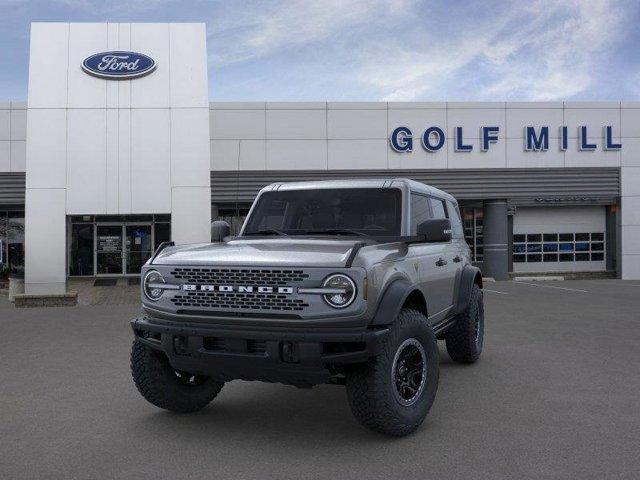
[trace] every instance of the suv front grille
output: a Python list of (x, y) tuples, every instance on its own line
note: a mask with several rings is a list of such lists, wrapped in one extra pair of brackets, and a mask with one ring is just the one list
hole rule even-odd
[(252, 269), (218, 268), (180, 267), (172, 270), (171, 275), (175, 278), (184, 281), (185, 283), (206, 284), (243, 285), (270, 286), (282, 286), (289, 285), (293, 282), (300, 282), (310, 277), (301, 270), (281, 269)]
[(171, 301), (176, 307), (183, 307), (221, 309), (239, 309), (287, 311), (301, 311), (310, 305), (300, 299), (293, 299), (281, 294), (250, 293), (230, 293), (198, 291), (185, 291), (174, 296)]

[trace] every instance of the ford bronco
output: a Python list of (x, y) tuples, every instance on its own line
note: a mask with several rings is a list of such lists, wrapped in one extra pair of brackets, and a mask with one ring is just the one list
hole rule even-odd
[(141, 291), (143, 314), (130, 322), (135, 336), (131, 356), (132, 376), (141, 395), (155, 406), (176, 412), (193, 412), (203, 408), (220, 393), (224, 383), (235, 379), (279, 382), (305, 388), (327, 383), (344, 385), (353, 414), (366, 427), (389, 435), (404, 436), (419, 427), (432, 406), (438, 385), (439, 359), (437, 340), (445, 341), (448, 354), (455, 362), (470, 363), (477, 361), (483, 346), (484, 313), (481, 272), (472, 265), (456, 200), (441, 190), (407, 179), (276, 183), (261, 189), (238, 236), (232, 237), (226, 222), (212, 222), (212, 243), (180, 246), (162, 244), (142, 269)]

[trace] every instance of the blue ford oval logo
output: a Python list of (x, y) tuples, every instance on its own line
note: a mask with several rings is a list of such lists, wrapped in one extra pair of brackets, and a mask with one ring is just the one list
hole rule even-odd
[(94, 76), (107, 79), (130, 79), (140, 77), (150, 73), (156, 68), (156, 62), (150, 57), (146, 55), (134, 52), (122, 51), (112, 51), (94, 54), (88, 57), (82, 62), (82, 67), (85, 72)]

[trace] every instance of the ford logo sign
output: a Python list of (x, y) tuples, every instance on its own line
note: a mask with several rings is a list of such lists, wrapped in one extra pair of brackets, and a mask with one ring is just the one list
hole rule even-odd
[(146, 55), (134, 52), (122, 51), (112, 51), (94, 54), (88, 57), (82, 62), (82, 68), (86, 73), (100, 78), (109, 79), (129, 79), (141, 77), (152, 72), (156, 67), (156, 63), (153, 59)]

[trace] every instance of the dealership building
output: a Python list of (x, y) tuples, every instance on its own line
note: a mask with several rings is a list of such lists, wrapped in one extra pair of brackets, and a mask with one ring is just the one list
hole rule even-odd
[(266, 184), (301, 180), (408, 177), (444, 189), (459, 199), (467, 242), (485, 275), (502, 278), (521, 273), (578, 272), (640, 280), (640, 102), (274, 102), (210, 103), (205, 24), (95, 23), (35, 23), (31, 25), (28, 100), (0, 102), (0, 236), (2, 265), (14, 272), (25, 272), (26, 293), (47, 295), (65, 292), (69, 277), (135, 276), (160, 242), (171, 239), (179, 244), (210, 241), (210, 220), (222, 217), (238, 228), (258, 190)]

